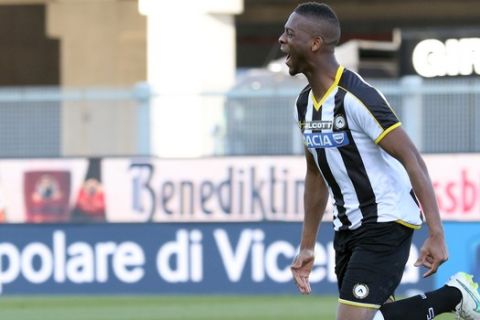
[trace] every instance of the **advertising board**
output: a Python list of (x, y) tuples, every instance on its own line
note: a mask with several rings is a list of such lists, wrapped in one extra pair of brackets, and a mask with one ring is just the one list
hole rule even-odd
[[(115, 223), (172, 222), (219, 222), (302, 221), (305, 161), (300, 155), (280, 157), (232, 157), (173, 160), (150, 158), (141, 159), (133, 158), (0, 160), (0, 217), (3, 222), (22, 223), (111, 222)], [(424, 155), (436, 194), (442, 219), (446, 221), (480, 221), (480, 156), (473, 154), (452, 154), (448, 155)], [(324, 220), (331, 221), (333, 206), (329, 200)]]
[[(0, 288), (3, 294), (198, 294), (285, 294), (298, 292), (292, 281), (289, 266), (296, 253), (301, 227), (301, 223), (281, 222), (206, 224), (202, 223), (162, 224), (12, 224), (0, 225)], [(332, 246), (333, 232), (331, 223), (322, 223), (316, 249), (316, 261), (310, 278), (314, 294), (336, 294), (337, 286), (334, 271), (334, 254)], [(410, 290), (431, 290), (433, 279), (422, 279), (421, 270), (413, 266), (426, 232), (422, 230), (416, 232), (409, 261), (398, 294), (404, 294)]]

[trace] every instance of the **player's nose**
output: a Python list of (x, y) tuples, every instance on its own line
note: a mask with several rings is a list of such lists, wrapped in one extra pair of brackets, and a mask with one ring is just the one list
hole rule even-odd
[(281, 45), (286, 44), (286, 36), (285, 32), (283, 32), (278, 39), (279, 44)]

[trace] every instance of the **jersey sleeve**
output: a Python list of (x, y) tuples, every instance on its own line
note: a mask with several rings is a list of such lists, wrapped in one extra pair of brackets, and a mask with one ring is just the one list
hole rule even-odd
[(401, 125), (399, 119), (386, 100), (380, 93), (375, 90), (369, 95), (369, 99), (365, 100), (362, 100), (350, 93), (345, 96), (345, 106), (348, 115), (358, 128), (364, 132), (377, 144), (389, 133)]

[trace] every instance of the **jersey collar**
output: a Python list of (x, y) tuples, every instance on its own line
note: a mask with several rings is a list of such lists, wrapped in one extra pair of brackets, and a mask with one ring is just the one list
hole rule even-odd
[(339, 66), (336, 72), (335, 78), (334, 81), (323, 96), (319, 101), (317, 101), (313, 93), (313, 91), (310, 92), (312, 99), (314, 108), (318, 111), (327, 98), (336, 87), (337, 87), (344, 70), (344, 66)]

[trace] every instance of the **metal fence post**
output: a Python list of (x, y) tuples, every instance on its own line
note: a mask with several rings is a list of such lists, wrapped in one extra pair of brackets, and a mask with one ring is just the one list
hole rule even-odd
[(150, 104), (152, 96), (152, 91), (148, 83), (143, 82), (138, 84), (134, 88), (134, 95), (137, 101), (138, 105), (137, 130), (137, 155), (151, 155), (150, 140)]
[(422, 130), (423, 114), (422, 89), (423, 81), (421, 77), (415, 76), (404, 76), (400, 81), (403, 117), (403, 126), (406, 131), (417, 147), (421, 152), (423, 149), (423, 137)]

